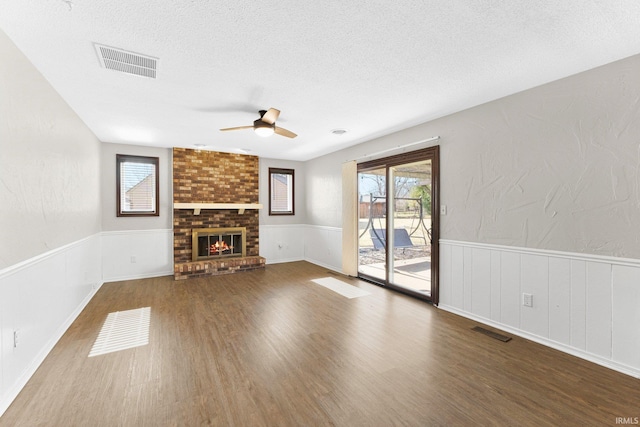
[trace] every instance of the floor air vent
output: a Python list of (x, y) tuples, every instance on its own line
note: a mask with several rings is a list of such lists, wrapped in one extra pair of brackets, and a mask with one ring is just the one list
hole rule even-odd
[(471, 329), (474, 331), (479, 332), (488, 336), (495, 339), (499, 340), (503, 342), (507, 342), (511, 340), (513, 338), (491, 331), (486, 329), (478, 326), (475, 327)]
[(94, 44), (96, 49), (101, 66), (105, 68), (130, 74), (156, 79), (157, 62), (157, 58), (143, 55), (111, 47), (98, 44)]

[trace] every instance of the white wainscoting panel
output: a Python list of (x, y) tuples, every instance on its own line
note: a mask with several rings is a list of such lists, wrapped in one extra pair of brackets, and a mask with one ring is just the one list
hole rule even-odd
[(558, 342), (571, 343), (571, 261), (567, 262), (565, 258), (558, 258), (553, 257), (548, 258), (549, 268), (549, 338)]
[(306, 225), (304, 236), (304, 259), (310, 262), (327, 268), (334, 271), (342, 272), (342, 228), (333, 227)]
[[(640, 260), (628, 259), (445, 240), (440, 240), (440, 308), (447, 310), (639, 378), (640, 374)], [(523, 307), (522, 293), (533, 294), (533, 307)]]
[[(55, 344), (89, 301), (102, 283), (100, 233), (41, 255), (0, 271), (0, 370), (1, 374), (0, 389), (0, 416), (4, 412), (38, 367)], [(17, 333), (17, 345), (14, 346), (14, 333)]]
[(630, 366), (640, 366), (640, 335), (638, 331), (640, 327), (640, 269), (634, 267), (614, 265), (612, 281), (612, 359), (617, 360)]
[[(470, 282), (469, 287), (465, 287), (465, 297), (468, 291), (472, 291), (465, 300), (465, 305), (470, 305), (473, 313), (479, 316), (490, 318), (491, 314), (491, 252), (485, 249), (473, 248), (466, 248), (472, 251), (471, 257)], [(465, 285), (467, 281), (467, 276), (465, 276)], [(467, 304), (467, 299), (471, 300)]]
[(174, 275), (173, 254), (173, 229), (157, 229), (155, 230), (134, 230), (102, 232), (103, 276), (104, 282), (136, 279), (169, 275)]
[(513, 252), (498, 253), (501, 259), (501, 268), (499, 272), (492, 272), (500, 275), (500, 301), (501, 323), (508, 325), (514, 328), (520, 328), (520, 303), (521, 299), (520, 292), (520, 254)]
[(611, 279), (612, 265), (607, 263), (602, 263), (589, 261), (586, 265), (587, 269), (586, 284), (587, 295), (586, 300), (586, 351), (607, 358), (611, 358), (611, 324), (612, 308)]
[(452, 289), (453, 285), (452, 270), (452, 253), (454, 246), (450, 245), (446, 245), (444, 246), (440, 245), (439, 252), (439, 258), (440, 267), (439, 276), (439, 283), (448, 283), (448, 286), (444, 286), (440, 285), (439, 290), (439, 297), (441, 301), (446, 301), (451, 305), (453, 301)]
[(473, 283), (474, 278), (473, 269), (473, 259), (472, 254), (473, 248), (465, 247), (463, 249), (463, 266), (462, 283), (460, 287), (462, 290), (462, 297), (465, 311), (473, 312), (473, 292), (474, 294)]
[(549, 336), (549, 310), (548, 257), (526, 254), (522, 254), (520, 259), (521, 261), (521, 293), (533, 294), (533, 307), (525, 307), (520, 304), (520, 324), (521, 329), (538, 336)]
[(261, 224), (259, 228), (259, 235), (260, 255), (265, 258), (267, 264), (271, 264), (304, 260), (304, 239), (306, 226), (302, 224), (270, 225)]
[(335, 227), (318, 226), (302, 224), (270, 225), (260, 224), (260, 255), (266, 258), (266, 263), (270, 264), (305, 260), (338, 272), (342, 272), (342, 229)]
[(570, 260), (571, 272), (571, 310), (570, 314), (571, 322), (571, 328), (570, 345), (575, 348), (581, 350), (586, 350), (586, 261), (582, 260)]
[(491, 319), (500, 323), (501, 315), (501, 253), (494, 251), (490, 251), (491, 261), (490, 271), (491, 281), (491, 296), (490, 300), (491, 308)]
[[(451, 279), (452, 281), (450, 285), (451, 287), (452, 304), (457, 307), (463, 308), (464, 304), (464, 288), (463, 290), (464, 282), (464, 247), (458, 246), (453, 246), (451, 249)], [(456, 265), (456, 269), (452, 267)]]

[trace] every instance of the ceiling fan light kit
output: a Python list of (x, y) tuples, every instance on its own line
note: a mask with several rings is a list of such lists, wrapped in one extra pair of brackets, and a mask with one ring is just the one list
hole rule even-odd
[(276, 127), (275, 123), (281, 112), (273, 107), (268, 110), (259, 110), (260, 118), (254, 121), (252, 126), (244, 126), (219, 129), (222, 131), (230, 131), (248, 129), (253, 129), (256, 134), (262, 137), (266, 137), (276, 134), (290, 138), (294, 138), (298, 135), (288, 130), (277, 126)]
[(266, 123), (259, 119), (259, 120), (254, 121), (254, 132), (259, 136), (264, 137), (268, 137), (274, 134), (274, 125)]

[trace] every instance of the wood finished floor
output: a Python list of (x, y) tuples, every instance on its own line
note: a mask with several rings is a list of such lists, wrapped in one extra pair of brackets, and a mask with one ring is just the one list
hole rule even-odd
[[(330, 274), (326, 269), (304, 262), (270, 265), (266, 269), (221, 277), (174, 282), (171, 276), (105, 284), (57, 344), (0, 421), (0, 426), (342, 426), (567, 425), (571, 426), (616, 425), (616, 417), (640, 417), (640, 381), (517, 337), (506, 344), (470, 330), (477, 323), (434, 308), (426, 303), (356, 280)], [(108, 313), (151, 306), (150, 343), (145, 346), (96, 357), (87, 356)], [(338, 278), (370, 291), (370, 295), (349, 300), (309, 280), (329, 276)]]

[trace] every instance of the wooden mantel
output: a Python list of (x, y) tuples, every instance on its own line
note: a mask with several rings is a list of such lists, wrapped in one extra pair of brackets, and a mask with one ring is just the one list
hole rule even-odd
[(255, 204), (248, 204), (226, 203), (174, 203), (174, 209), (194, 209), (194, 215), (199, 215), (202, 209), (218, 210), (222, 209), (229, 210), (233, 210), (237, 209), (239, 214), (243, 214), (246, 209), (262, 209), (263, 205), (259, 203)]

